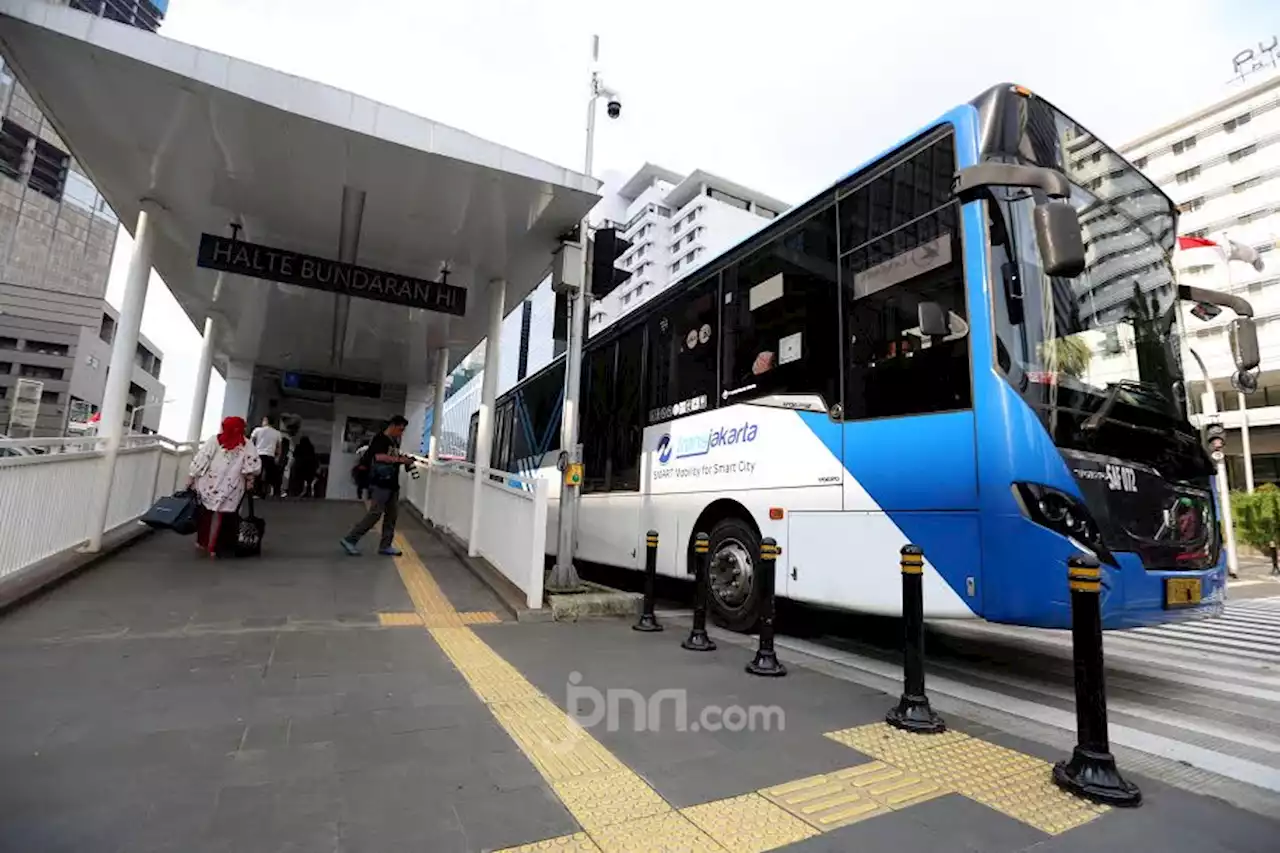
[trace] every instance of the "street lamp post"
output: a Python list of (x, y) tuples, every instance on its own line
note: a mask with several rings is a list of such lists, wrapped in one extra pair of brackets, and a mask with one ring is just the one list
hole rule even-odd
[[(1213, 446), (1210, 451), (1216, 466), (1217, 491), (1224, 537), (1227, 553), (1228, 575), (1233, 578), (1238, 577), (1238, 564), (1233, 515), (1231, 509), (1224, 454), (1220, 446)], [(1216, 396), (1212, 381), (1203, 361), (1194, 348), (1187, 348), (1200, 367), (1205, 387), (1203, 418), (1207, 429), (1219, 425)]]
[[(1222, 242), (1215, 247), (1224, 267), (1226, 282), (1226, 292), (1231, 293), (1235, 284), (1231, 261), (1238, 260), (1249, 263), (1258, 271), (1262, 270), (1263, 264), (1256, 251), (1249, 247), (1232, 241), (1224, 235)], [(1254, 492), (1254, 473), (1252, 459), (1246, 396), (1244, 390), (1237, 388), (1237, 397), (1241, 423), (1241, 438), (1246, 490), (1250, 494)]]
[[(580, 285), (575, 293), (569, 293), (570, 317), (568, 326), (561, 445), (568, 461), (560, 492), (556, 563), (547, 586), (548, 591), (566, 591), (578, 589), (582, 585), (573, 562), (574, 540), (581, 487), (580, 477), (569, 477), (571, 469), (579, 471), (582, 453), (578, 440), (581, 374), (590, 270), (588, 257), (589, 233), (589, 218), (585, 215), (580, 224), (579, 236), (582, 248)], [(599, 36), (592, 36), (592, 66), (587, 116), (584, 174), (590, 176), (593, 170), (594, 142), (597, 106), (601, 95), (609, 98), (609, 116), (616, 119), (620, 111), (617, 93), (605, 86), (597, 66), (599, 58)]]
[(153, 398), (140, 405), (133, 408), (129, 411), (130, 426), (127, 434), (132, 434), (134, 429), (134, 424), (137, 419), (137, 413), (155, 405), (163, 405), (175, 402), (177, 398), (167, 398), (162, 400)]

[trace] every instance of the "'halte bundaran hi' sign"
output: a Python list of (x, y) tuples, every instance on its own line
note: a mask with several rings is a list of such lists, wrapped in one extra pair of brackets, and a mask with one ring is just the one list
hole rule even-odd
[(467, 291), (462, 287), (400, 275), (220, 236), (202, 234), (196, 265), (205, 268), (362, 298), (376, 300), (459, 316), (465, 315)]

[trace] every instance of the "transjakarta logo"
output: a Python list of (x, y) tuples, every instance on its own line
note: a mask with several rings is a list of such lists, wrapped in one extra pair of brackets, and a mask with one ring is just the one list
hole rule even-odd
[(722, 446), (754, 442), (758, 433), (758, 425), (746, 423), (736, 428), (726, 427), (712, 428), (708, 432), (681, 437), (673, 444), (670, 434), (664, 434), (659, 441), (657, 449), (660, 464), (669, 464), (673, 454), (678, 460), (707, 454), (714, 448)]

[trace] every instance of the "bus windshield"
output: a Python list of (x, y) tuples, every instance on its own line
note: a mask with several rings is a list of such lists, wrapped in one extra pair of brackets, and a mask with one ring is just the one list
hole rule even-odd
[[(1073, 280), (1045, 275), (1033, 226), (1033, 210), (1045, 197), (1030, 190), (997, 190), (989, 209), (998, 363), (1012, 384), (1037, 411), (1059, 447), (1105, 453), (1157, 464), (1167, 474), (1181, 478), (1198, 475), (1202, 464), (1187, 417), (1177, 318), (1178, 300), (1171, 259), (1175, 239), (1176, 211), (1171, 201), (1142, 174), (1087, 131), (1042, 100), (1024, 99), (1017, 151), (993, 152), (996, 158), (1058, 168), (1072, 181), (1072, 201), (1080, 218), (1086, 250), (1087, 269)], [(1103, 420), (1120, 428), (1099, 429)]]

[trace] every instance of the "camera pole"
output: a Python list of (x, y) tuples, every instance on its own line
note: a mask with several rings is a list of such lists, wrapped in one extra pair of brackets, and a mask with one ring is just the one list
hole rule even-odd
[[(561, 483), (558, 518), (556, 563), (546, 586), (548, 592), (566, 592), (581, 589), (581, 582), (573, 562), (576, 527), (582, 476), (580, 446), (578, 442), (582, 359), (585, 333), (586, 303), (589, 296), (589, 217), (584, 217), (580, 224), (579, 238), (582, 246), (582, 266), (579, 289), (569, 295), (570, 315), (565, 366), (565, 382), (562, 422), (561, 446), (566, 463)], [(607, 91), (601, 81), (598, 67), (599, 35), (592, 36), (592, 68), (587, 116), (585, 160), (583, 173), (590, 177), (593, 170), (595, 120), (598, 98)]]

